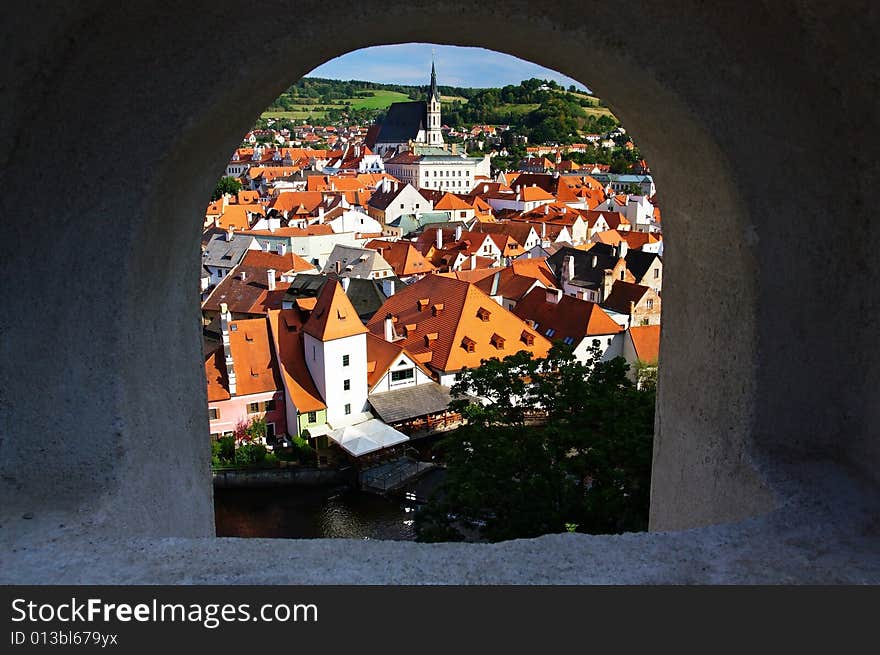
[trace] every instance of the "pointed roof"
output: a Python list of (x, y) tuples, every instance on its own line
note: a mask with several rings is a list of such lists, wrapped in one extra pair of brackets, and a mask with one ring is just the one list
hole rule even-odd
[(303, 331), (321, 341), (327, 341), (367, 333), (366, 329), (338, 280), (332, 278), (324, 286), (319, 296), (314, 309), (303, 327)]
[(549, 293), (545, 290), (536, 288), (527, 294), (514, 308), (513, 313), (520, 318), (534, 321), (537, 332), (555, 340), (561, 340), (570, 345), (580, 343), (583, 338), (589, 336), (615, 334), (621, 332), (624, 328), (614, 321), (598, 304), (568, 296), (562, 295), (556, 303), (548, 301)]
[(628, 331), (636, 356), (638, 360), (647, 363), (657, 363), (659, 358), (660, 329), (660, 325), (652, 325), (648, 326), (632, 326)]
[(307, 366), (302, 335), (303, 318), (301, 310), (296, 309), (274, 310), (268, 313), (269, 322), (279, 369), (283, 380), (285, 391), (293, 404), (299, 412), (317, 411), (327, 408), (316, 387)]
[(430, 96), (434, 98), (439, 102), (441, 98), (439, 90), (437, 86), (435, 66), (432, 59), (431, 75), (431, 79)]

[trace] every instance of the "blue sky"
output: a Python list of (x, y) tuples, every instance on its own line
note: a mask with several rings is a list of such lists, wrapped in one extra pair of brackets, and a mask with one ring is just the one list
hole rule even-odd
[(429, 78), (433, 50), (439, 84), (464, 87), (499, 87), (531, 78), (552, 79), (567, 87), (571, 84), (582, 90), (584, 85), (560, 73), (512, 56), (481, 48), (415, 43), (369, 47), (351, 52), (329, 61), (310, 72), (308, 76), (347, 80), (362, 80), (381, 83), (394, 83), (410, 85), (427, 85)]

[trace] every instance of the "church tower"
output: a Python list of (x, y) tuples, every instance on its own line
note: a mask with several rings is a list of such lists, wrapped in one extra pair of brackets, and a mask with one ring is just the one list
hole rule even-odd
[(431, 83), (427, 105), (427, 141), (428, 145), (439, 147), (443, 147), (443, 141), (441, 129), (441, 98), (439, 90), (437, 87), (435, 67), (432, 60), (431, 79)]

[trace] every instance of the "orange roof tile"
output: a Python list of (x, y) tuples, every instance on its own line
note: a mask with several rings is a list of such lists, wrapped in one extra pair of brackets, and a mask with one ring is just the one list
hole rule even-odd
[(366, 248), (378, 251), (393, 269), (395, 274), (400, 277), (429, 273), (436, 269), (411, 242), (401, 241), (392, 242), (375, 239), (365, 244)]
[(629, 332), (633, 345), (638, 360), (647, 363), (657, 363), (659, 359), (660, 331), (660, 325), (650, 325), (648, 326), (636, 326), (629, 328)]
[(402, 346), (400, 342), (390, 343), (383, 338), (367, 332), (367, 341), (368, 379), (368, 387), (371, 388), (380, 381), (387, 372), (402, 355), (408, 356), (427, 376), (431, 377), (430, 371)]
[(207, 356), (205, 360), (205, 368), (207, 391), (207, 398), (209, 402), (214, 402), (231, 399), (228, 387), (228, 380), (225, 363), (225, 354), (222, 346), (219, 346)]
[(242, 396), (279, 390), (283, 388), (272, 348), (270, 348), (268, 326), (265, 318), (232, 321), (229, 325), (230, 333), (230, 344), (236, 380), (236, 395)]
[(332, 278), (324, 284), (313, 311), (303, 328), (306, 333), (322, 341), (327, 341), (367, 333), (366, 329), (338, 280)]
[[(438, 275), (430, 275), (389, 297), (368, 323), (369, 330), (377, 335), (384, 335), (384, 318), (388, 313), (397, 317), (397, 325), (413, 324), (417, 327), (406, 335), (399, 343), (415, 356), (430, 353), (431, 368), (441, 371), (452, 371), (479, 366), (482, 360), (494, 357), (502, 358), (522, 350), (532, 351), (536, 356), (545, 356), (551, 343), (533, 331), (521, 320), (470, 283)], [(495, 333), (505, 341), (503, 346), (493, 345), (492, 337)], [(443, 303), (442, 311), (433, 311), (432, 305)], [(530, 346), (525, 343), (524, 333), (534, 342)], [(470, 349), (464, 344), (473, 344)], [(436, 334), (434, 339), (426, 338)]]
[(547, 301), (547, 291), (543, 289), (534, 289), (518, 302), (513, 311), (519, 318), (532, 320), (538, 324), (537, 331), (545, 336), (549, 330), (553, 330), (551, 339), (564, 341), (569, 338), (574, 342), (569, 345), (576, 345), (586, 336), (613, 334), (621, 332), (624, 328), (614, 321), (598, 304), (563, 295), (557, 303)]
[(306, 364), (303, 340), (303, 317), (298, 310), (291, 309), (270, 311), (268, 317), (280, 371), (284, 381), (285, 390), (292, 402), (299, 412), (317, 411), (327, 408), (316, 387)]

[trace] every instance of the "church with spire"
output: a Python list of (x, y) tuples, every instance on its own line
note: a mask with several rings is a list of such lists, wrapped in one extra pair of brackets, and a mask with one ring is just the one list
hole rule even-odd
[(426, 100), (420, 101), (393, 103), (389, 108), (383, 121), (371, 127), (366, 139), (366, 145), (376, 153), (387, 159), (401, 153), (413, 150), (415, 146), (423, 146), (436, 149), (447, 150), (442, 136), (441, 97), (438, 87), (435, 67), (432, 61), (430, 86)]

